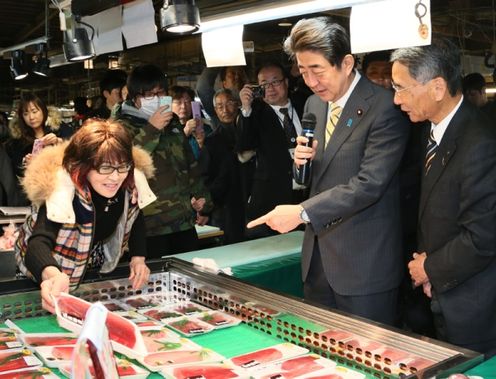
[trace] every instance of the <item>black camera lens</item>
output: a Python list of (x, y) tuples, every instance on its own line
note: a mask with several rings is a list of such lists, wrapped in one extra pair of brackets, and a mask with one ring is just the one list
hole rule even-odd
[(263, 86), (259, 85), (255, 86), (252, 86), (252, 90), (253, 98), (264, 98), (265, 94), (265, 89)]

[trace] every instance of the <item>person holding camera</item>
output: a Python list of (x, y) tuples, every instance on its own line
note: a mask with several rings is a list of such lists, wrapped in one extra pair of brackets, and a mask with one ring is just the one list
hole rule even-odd
[[(244, 86), (240, 92), (241, 108), (242, 115), (237, 121), (237, 152), (252, 150), (256, 151), (256, 167), (248, 200), (246, 214), (248, 220), (253, 220), (273, 209), (277, 204), (286, 203), (297, 204), (305, 199), (305, 189), (293, 182), (292, 167), (293, 154), (296, 143), (296, 137), (301, 134), (301, 121), (302, 109), (297, 109), (288, 97), (288, 78), (283, 67), (277, 63), (270, 62), (260, 67), (257, 71), (258, 85), (248, 84)], [(275, 234), (267, 227), (263, 225), (250, 231), (249, 238), (256, 238)]]

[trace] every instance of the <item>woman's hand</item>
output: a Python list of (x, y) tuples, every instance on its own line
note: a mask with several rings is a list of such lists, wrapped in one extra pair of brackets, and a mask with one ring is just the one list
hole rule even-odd
[(131, 258), (130, 265), (130, 274), (129, 279), (132, 283), (133, 290), (139, 289), (149, 281), (150, 270), (145, 263), (145, 257), (139, 256), (135, 256)]
[(55, 313), (53, 298), (59, 296), (61, 292), (69, 292), (69, 278), (66, 274), (61, 272), (57, 267), (53, 266), (48, 266), (43, 270), (42, 275), (42, 281), (40, 287), (41, 289), (42, 307), (51, 313)]
[(26, 166), (31, 160), (33, 156), (31, 153), (26, 154), (23, 158), (22, 161), (23, 166)]
[(62, 139), (58, 137), (53, 133), (49, 133), (44, 136), (40, 139), (43, 141), (43, 146), (45, 147), (51, 145), (55, 145), (62, 142)]
[(196, 129), (197, 123), (196, 119), (191, 119), (187, 121), (183, 129), (183, 131), (186, 137), (188, 137), (193, 134), (193, 133)]
[(205, 134), (204, 130), (200, 131), (196, 131), (195, 136), (195, 138), (201, 150), (203, 148), (205, 139)]

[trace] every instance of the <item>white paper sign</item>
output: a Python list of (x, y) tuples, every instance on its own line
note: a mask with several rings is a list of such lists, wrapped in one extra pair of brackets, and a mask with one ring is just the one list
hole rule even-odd
[(117, 6), (96, 14), (92, 16), (84, 17), (83, 21), (93, 26), (95, 30), (95, 35), (93, 41), (96, 54), (98, 55), (111, 52), (119, 51), (123, 51), (122, 34), (122, 6)]
[(154, 43), (158, 41), (155, 22), (155, 11), (151, 0), (137, 0), (124, 5), (123, 14), (123, 24), (122, 31), (126, 42), (127, 48), (131, 48), (143, 45)]
[(246, 65), (242, 39), (243, 33), (243, 25), (230, 26), (232, 27), (215, 29), (208, 32), (202, 33), (202, 50), (208, 67), (231, 66)]
[[(421, 0), (419, 6), (419, 0), (385, 0), (366, 4), (353, 6), (350, 19), (350, 28), (351, 48), (353, 54), (368, 52), (400, 48), (405, 47), (429, 45), (431, 42), (431, 32), (432, 30), (430, 12), (430, 0)], [(416, 13), (416, 9), (422, 17), (422, 27)]]

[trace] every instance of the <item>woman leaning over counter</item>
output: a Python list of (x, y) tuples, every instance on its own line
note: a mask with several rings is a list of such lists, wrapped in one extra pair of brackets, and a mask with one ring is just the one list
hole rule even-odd
[(151, 158), (144, 150), (132, 146), (132, 137), (119, 123), (90, 119), (73, 136), (70, 142), (44, 149), (27, 164), (22, 184), (35, 209), (23, 224), (15, 247), (17, 263), (22, 273), (40, 283), (43, 308), (53, 312), (52, 296), (77, 287), (88, 268), (104, 273), (112, 272), (125, 252), (129, 251), (130, 281), (135, 289), (142, 287), (147, 282), (150, 271), (145, 263), (146, 253), (145, 226), (141, 209), (156, 199), (149, 187), (146, 179), (152, 176), (154, 170)]

